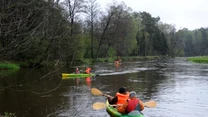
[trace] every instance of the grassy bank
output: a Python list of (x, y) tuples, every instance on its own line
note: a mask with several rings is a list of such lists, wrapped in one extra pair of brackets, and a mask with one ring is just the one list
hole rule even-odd
[(20, 66), (19, 68), (19, 65), (11, 63), (0, 63), (0, 69), (6, 69), (10, 70), (8, 69), (12, 70), (10, 69), (15, 70), (19, 70)]
[(18, 64), (9, 63), (6, 63), (0, 62), (0, 75), (3, 76), (4, 76), (17, 71), (21, 68), (20, 67)]
[[(138, 61), (149, 60), (160, 59), (165, 58), (167, 57), (157, 56), (145, 56), (147, 57), (139, 56), (132, 56), (128, 57), (121, 57), (121, 59), (123, 62), (126, 61)], [(107, 62), (111, 63), (115, 61), (116, 57), (110, 57), (108, 58), (99, 58), (95, 60), (93, 59), (85, 59), (81, 62), (84, 64), (88, 64), (92, 63), (101, 62), (99, 63)]]
[(201, 56), (199, 57), (191, 57), (186, 60), (194, 62), (199, 63), (204, 63), (208, 64), (208, 56)]

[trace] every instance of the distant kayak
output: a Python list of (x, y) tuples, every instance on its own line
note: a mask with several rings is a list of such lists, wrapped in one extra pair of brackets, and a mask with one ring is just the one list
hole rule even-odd
[(62, 73), (62, 77), (65, 78), (69, 78), (67, 77), (71, 78), (69, 77), (74, 78), (79, 77), (77, 78), (84, 77), (95, 76), (95, 74), (88, 74), (80, 73), (82, 74), (69, 73)]

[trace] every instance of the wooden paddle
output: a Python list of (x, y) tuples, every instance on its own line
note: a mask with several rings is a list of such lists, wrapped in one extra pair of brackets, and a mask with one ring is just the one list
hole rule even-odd
[[(93, 104), (93, 108), (94, 110), (98, 110), (106, 108), (107, 105), (105, 103), (101, 102), (97, 102)], [(152, 100), (151, 101), (145, 102), (144, 105), (145, 107), (152, 108), (156, 107), (156, 102)], [(122, 106), (120, 105), (109, 105), (112, 106)]]
[(92, 88), (91, 91), (92, 94), (96, 96), (103, 96), (108, 97), (112, 97), (112, 96), (105, 94), (104, 94), (99, 90), (96, 88)]
[[(97, 102), (93, 104), (93, 108), (94, 110), (98, 110), (106, 108), (107, 105), (105, 103), (101, 102)], [(117, 106), (122, 106), (122, 104), (115, 105), (117, 104), (111, 105), (109, 103), (109, 105), (114, 107)]]
[(94, 110), (98, 110), (106, 108), (106, 104), (102, 102), (97, 102), (93, 104), (93, 108)]
[(152, 100), (149, 101), (144, 103), (144, 106), (149, 108), (153, 108), (156, 107), (156, 102)]

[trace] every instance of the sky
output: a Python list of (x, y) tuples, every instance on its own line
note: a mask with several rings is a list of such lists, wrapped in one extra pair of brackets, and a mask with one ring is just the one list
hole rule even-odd
[[(187, 28), (190, 30), (198, 29), (202, 27), (207, 28), (208, 28), (208, 0), (116, 0), (114, 1), (121, 2), (123, 1), (127, 6), (132, 8), (134, 12), (135, 11), (140, 12), (144, 11), (148, 12), (154, 17), (160, 16), (160, 21), (162, 21), (164, 23), (175, 25), (178, 30), (183, 28)], [(103, 10), (105, 10), (106, 6), (113, 2), (113, 0), (97, 0)]]

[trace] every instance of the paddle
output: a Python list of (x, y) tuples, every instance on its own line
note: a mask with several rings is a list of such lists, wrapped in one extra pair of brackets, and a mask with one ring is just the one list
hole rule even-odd
[[(96, 88), (92, 88), (91, 91), (92, 94), (96, 96), (103, 96), (108, 97), (112, 97), (112, 96), (104, 94), (99, 90)], [(101, 109), (106, 107), (106, 104), (104, 103), (98, 102), (100, 103), (94, 103), (93, 106), (94, 109), (97, 110)], [(152, 100), (151, 101), (145, 102), (144, 105), (145, 107), (152, 108), (156, 107), (156, 102)], [(115, 106), (117, 105), (112, 105)]]
[(144, 106), (149, 108), (153, 108), (156, 107), (156, 102), (152, 100), (149, 101), (144, 103)]
[[(93, 104), (93, 108), (94, 110), (98, 110), (106, 108), (107, 105), (105, 103), (101, 102), (97, 102)], [(112, 105), (108, 104), (113, 107), (118, 106), (122, 106), (122, 104), (119, 104), (115, 105), (117, 104)]]
[(93, 104), (93, 108), (94, 110), (98, 110), (106, 108), (106, 104), (102, 102), (97, 102)]
[[(93, 104), (93, 108), (94, 110), (98, 110), (106, 108), (107, 105), (105, 103), (101, 102), (97, 102)], [(151, 101), (145, 102), (144, 105), (145, 107), (152, 108), (156, 107), (156, 102), (152, 100)], [(112, 106), (122, 106), (120, 105), (109, 105)]]
[(92, 88), (91, 91), (92, 94), (96, 96), (103, 96), (108, 97), (112, 97), (112, 96), (105, 94), (104, 94), (99, 90), (96, 88)]

